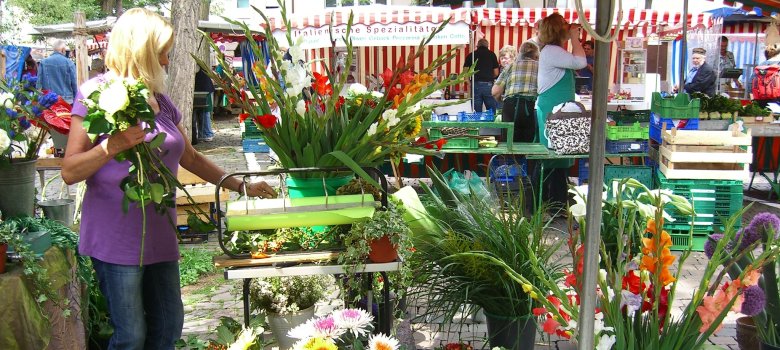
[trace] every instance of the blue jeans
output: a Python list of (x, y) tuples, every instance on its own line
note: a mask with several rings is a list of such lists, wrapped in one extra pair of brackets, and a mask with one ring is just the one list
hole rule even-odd
[(474, 112), (483, 112), (483, 103), (489, 109), (495, 112), (497, 109), (497, 102), (491, 93), (491, 89), (494, 84), (491, 82), (475, 81), (474, 90)]
[(181, 299), (178, 262), (167, 262), (148, 265), (142, 267), (112, 264), (92, 258), (93, 266), (97, 274), (100, 289), (106, 298), (114, 331), (108, 349), (136, 350), (174, 349), (174, 344), (181, 336), (183, 325), (183, 305)]
[(200, 130), (198, 131), (199, 135), (199, 139), (210, 138), (214, 137), (214, 134), (212, 130), (211, 123), (211, 111), (202, 111), (200, 118)]

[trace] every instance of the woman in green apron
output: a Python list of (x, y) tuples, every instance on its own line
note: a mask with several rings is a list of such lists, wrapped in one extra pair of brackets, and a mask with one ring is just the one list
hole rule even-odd
[[(543, 47), (540, 54), (539, 65), (539, 74), (537, 82), (539, 94), (536, 103), (536, 112), (538, 136), (539, 142), (549, 147), (547, 138), (545, 134), (545, 122), (555, 106), (565, 102), (574, 100), (575, 96), (574, 74), (575, 70), (584, 68), (587, 64), (584, 51), (579, 40), (580, 26), (568, 24), (560, 14), (555, 13), (542, 20), (539, 29), (539, 40)], [(570, 158), (569, 159), (544, 161), (544, 180), (542, 190), (543, 200), (565, 204), (567, 200), (567, 170), (573, 163)], [(562, 46), (571, 41), (572, 53), (568, 52)]]

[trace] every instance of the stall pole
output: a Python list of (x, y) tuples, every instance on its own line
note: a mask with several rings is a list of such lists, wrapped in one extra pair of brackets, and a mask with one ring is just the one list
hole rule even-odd
[[(584, 266), (579, 323), (579, 337), (578, 350), (594, 350), (594, 331), (598, 266), (600, 234), (600, 223), (602, 219), (601, 201), (604, 170), (605, 138), (610, 56), (610, 42), (595, 41), (595, 46), (592, 109), (591, 122), (590, 154), (589, 158), (590, 170), (589, 181), (591, 185), (587, 197), (586, 226), (586, 234), (584, 250)], [(597, 33), (609, 33), (614, 0), (606, 1), (597, 2), (595, 29)]]
[(80, 85), (88, 79), (88, 67), (90, 66), (88, 49), (86, 45), (87, 31), (85, 21), (85, 14), (81, 11), (74, 11), (74, 25), (73, 34), (75, 41), (75, 50), (77, 83)]
[(680, 56), (680, 66), (678, 85), (678, 92), (684, 92), (684, 87), (687, 73), (686, 69), (687, 59), (687, 49), (688, 15), (688, 0), (684, 0), (682, 18), (683, 22), (682, 31), (682, 36)]
[(754, 55), (753, 60), (753, 64), (745, 75), (746, 78), (743, 87), (744, 92), (743, 99), (750, 99), (750, 92), (752, 92), (752, 80), (753, 74), (752, 69), (758, 65), (758, 56), (759, 34), (759, 30), (756, 30), (755, 35)]

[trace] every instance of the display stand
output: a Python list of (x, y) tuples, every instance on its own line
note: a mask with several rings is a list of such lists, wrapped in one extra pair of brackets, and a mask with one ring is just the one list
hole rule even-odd
[[(243, 279), (242, 287), (244, 320), (245, 325), (249, 325), (250, 317), (249, 288), (251, 279), (256, 278), (316, 275), (341, 275), (346, 273), (348, 265), (339, 265), (330, 263), (338, 256), (338, 252), (330, 251), (322, 252), (278, 254), (266, 259), (251, 259), (249, 254), (235, 254), (227, 249), (224, 245), (223, 240), (224, 229), (222, 221), (224, 213), (220, 204), (220, 195), (219, 190), (214, 194), (217, 210), (217, 222), (218, 242), (226, 256), (213, 258), (216, 267), (225, 269), (224, 276), (226, 280)], [(402, 265), (400, 261), (386, 263), (365, 263), (359, 273), (368, 275), (369, 280), (373, 280), (373, 273), (380, 273), (384, 280), (382, 294), (385, 301), (383, 310), (381, 310), (377, 328), (379, 332), (390, 334), (392, 323), (392, 303), (390, 303), (390, 281), (386, 272), (399, 270)], [(256, 172), (238, 172), (224, 175), (217, 185), (219, 189), (227, 178), (240, 176), (246, 185), (253, 176), (277, 175), (281, 177), (286, 174), (349, 172), (350, 168), (342, 167), (340, 168), (305, 168), (281, 169)], [(381, 208), (387, 208), (387, 181), (383, 174), (376, 168), (362, 168), (370, 175), (377, 179), (382, 188), (383, 194), (381, 201)], [(366, 306), (370, 308), (372, 304), (370, 292)], [(290, 223), (290, 227), (296, 227), (296, 223)]]

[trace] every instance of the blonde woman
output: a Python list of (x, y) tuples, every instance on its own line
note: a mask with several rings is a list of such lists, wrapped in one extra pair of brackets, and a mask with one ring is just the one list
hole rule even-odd
[(517, 50), (518, 49), (511, 45), (505, 45), (499, 52), (499, 61), (502, 71), (510, 66), (515, 60), (518, 54)]
[[(168, 56), (173, 43), (172, 26), (167, 20), (146, 9), (134, 8), (125, 12), (115, 23), (105, 62), (108, 73), (93, 79), (107, 79), (113, 77), (131, 77), (143, 81), (151, 91), (148, 102), (155, 113), (158, 130), (147, 133), (137, 125), (117, 134), (90, 142), (82, 123), (87, 108), (81, 103), (82, 95), (78, 94), (72, 112), (72, 124), (61, 176), (68, 185), (86, 180), (87, 188), (84, 199), (80, 232), (79, 253), (91, 257), (101, 289), (107, 300), (114, 332), (109, 345), (109, 349), (173, 349), (175, 341), (180, 338), (183, 324), (183, 309), (180, 295), (178, 261), (179, 257), (176, 233), (169, 220), (175, 220), (176, 212), (173, 208), (165, 215), (156, 214), (151, 206), (146, 209), (147, 230), (143, 266), (139, 266), (142, 217), (140, 208), (133, 206), (123, 214), (120, 182), (128, 173), (129, 163), (114, 160), (115, 155), (145, 141), (149, 141), (161, 131), (167, 134), (160, 156), (167, 167), (176, 174), (179, 164), (209, 182), (217, 183), (225, 172), (194, 150), (181, 129), (181, 114), (165, 93), (165, 68), (169, 63)], [(275, 192), (265, 183), (255, 183), (244, 187), (238, 178), (225, 182), (225, 187), (254, 196), (273, 197)]]
[[(574, 71), (586, 67), (587, 63), (584, 51), (579, 39), (579, 25), (570, 24), (559, 14), (555, 13), (541, 20), (539, 31), (539, 40), (543, 47), (540, 52), (537, 86), (538, 92), (536, 103), (536, 110), (538, 137), (541, 143), (548, 147), (548, 140), (545, 134), (545, 123), (554, 106), (575, 99)], [(567, 192), (566, 168), (572, 165), (571, 161), (563, 160), (547, 162), (544, 167), (555, 169), (545, 174), (545, 183), (542, 193), (546, 194), (546, 201), (566, 204)], [(572, 49), (571, 53), (562, 47), (569, 41)]]

